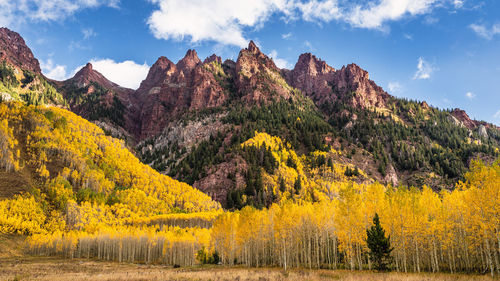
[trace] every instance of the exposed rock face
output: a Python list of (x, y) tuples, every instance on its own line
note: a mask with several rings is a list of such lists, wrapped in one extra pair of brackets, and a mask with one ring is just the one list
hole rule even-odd
[(286, 70), (281, 70), (290, 85), (301, 90), (308, 95), (314, 97), (326, 96), (331, 94), (332, 88), (329, 82), (334, 80), (335, 74), (335, 69), (316, 57), (310, 53), (301, 54), (297, 63), (292, 71)]
[(281, 75), (280, 71), (271, 59), (260, 51), (252, 40), (246, 49), (240, 51), (235, 67), (235, 85), (237, 90), (242, 96), (244, 101), (249, 104), (264, 103), (283, 98), (287, 98), (291, 96), (292, 88), (286, 82)]
[(352, 100), (352, 106), (362, 108), (364, 109), (374, 107), (379, 108), (383, 108), (390, 97), (391, 96), (371, 80), (370, 81), (368, 72), (362, 69), (357, 64), (349, 64), (336, 72), (336, 76), (332, 82), (335, 90), (338, 94), (343, 95), (349, 94), (350, 91), (356, 93)]
[(475, 129), (478, 125), (478, 122), (476, 121), (471, 120), (465, 111), (457, 108), (451, 112), (451, 115), (457, 119), (466, 127), (471, 130)]
[[(228, 128), (229, 124), (225, 124), (220, 120), (226, 115), (217, 114), (200, 119), (187, 121), (179, 120), (171, 122), (168, 125), (160, 134), (155, 137), (152, 143), (142, 142), (138, 145), (140, 154), (145, 155), (148, 153), (157, 153), (160, 151), (170, 151), (162, 156), (161, 162), (157, 161), (146, 164), (154, 165), (167, 164), (168, 161), (173, 161), (178, 162), (184, 158), (187, 153), (188, 153), (200, 143), (205, 140), (208, 140), (211, 136), (215, 136), (218, 132), (222, 132)], [(167, 166), (164, 172), (169, 173), (170, 171)], [(186, 152), (182, 154), (180, 151)]]
[[(213, 200), (220, 202), (224, 205), (226, 202), (227, 194), (231, 187), (238, 188), (245, 186), (245, 180), (244, 176), (247, 170), (247, 163), (240, 157), (236, 157), (227, 162), (220, 163), (210, 169), (207, 176), (194, 183), (193, 186), (197, 188), (212, 197)], [(234, 180), (230, 179), (230, 175), (234, 175)]]
[(222, 61), (221, 57), (217, 56), (216, 54), (212, 54), (211, 56), (206, 58), (203, 63), (206, 64), (208, 64), (212, 62), (217, 62), (218, 64), (222, 64)]
[(29, 70), (37, 73), (41, 73), (40, 65), (38, 60), (34, 56), (32, 52), (25, 42), (23, 38), (17, 33), (6, 28), (0, 28), (0, 61), (6, 60), (8, 62), (23, 70)]
[[(362, 69), (357, 64), (351, 64), (344, 66), (339, 70), (335, 71), (335, 69), (329, 66), (323, 61), (308, 53), (300, 56), (297, 63), (292, 71), (282, 71), (289, 84), (301, 90), (313, 99), (318, 106), (328, 103), (332, 103), (338, 100), (344, 100), (352, 106), (364, 109), (376, 107), (383, 108), (390, 97), (383, 89), (370, 80), (368, 72)], [(351, 97), (349, 94), (356, 93)]]
[(80, 88), (86, 87), (92, 83), (90, 82), (95, 82), (108, 89), (120, 88), (120, 86), (110, 81), (97, 71), (93, 69), (92, 63), (87, 63), (86, 66), (79, 70), (75, 75), (75, 76), (63, 82), (66, 84), (71, 83), (75, 85)]
[[(141, 139), (156, 135), (163, 130), (169, 121), (175, 116), (189, 110), (197, 110), (209, 107), (214, 107), (222, 105), (227, 100), (227, 94), (209, 70), (204, 67), (194, 50), (189, 50), (184, 57), (176, 65), (164, 57), (160, 57), (150, 70), (147, 77), (141, 84), (137, 91), (137, 95), (140, 99), (142, 103), (141, 118), (142, 123), (139, 135), (137, 136)], [(212, 62), (208, 59), (207, 63)]]
[(480, 136), (484, 138), (488, 138), (488, 134), (485, 126), (483, 125), (479, 125), (479, 127), (478, 132)]
[[(114, 97), (116, 97), (125, 106), (124, 119), (125, 123), (123, 128), (116, 128), (116, 125), (110, 124), (105, 124), (105, 122), (95, 122), (102, 128), (112, 133), (112, 135), (119, 137), (129, 137), (140, 129), (139, 115), (140, 111), (140, 103), (136, 98), (133, 90), (122, 87), (110, 81), (97, 71), (93, 69), (92, 63), (86, 63), (88, 64), (75, 74), (75, 76), (65, 81), (57, 83), (61, 91), (67, 99), (70, 91), (76, 88), (87, 91), (81, 94), (86, 95), (92, 94), (95, 90), (93, 83), (97, 83), (107, 91), (98, 104), (92, 105), (93, 106), (112, 106)], [(70, 104), (71, 110), (80, 115), (86, 117), (88, 109), (74, 104)]]

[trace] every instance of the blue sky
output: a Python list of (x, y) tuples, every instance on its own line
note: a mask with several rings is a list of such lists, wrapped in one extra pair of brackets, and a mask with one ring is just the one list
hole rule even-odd
[(96, 69), (113, 81), (121, 85), (136, 88), (158, 56), (166, 56), (175, 62), (182, 58), (188, 48), (196, 48), (201, 60), (215, 52), (224, 59), (236, 59), (239, 51), (251, 39), (257, 42), (263, 52), (271, 56), (280, 67), (292, 68), (301, 53), (311, 52), (335, 68), (354, 62), (369, 72), (371, 79), (395, 96), (427, 101), (441, 108), (464, 108), (472, 118), (500, 124), (500, 1), (444, 0), (189, 0), (0, 0), (0, 26), (6, 26), (20, 33), (42, 63), (43, 72), (51, 78), (60, 79), (70, 78), (78, 68), (91, 61)]

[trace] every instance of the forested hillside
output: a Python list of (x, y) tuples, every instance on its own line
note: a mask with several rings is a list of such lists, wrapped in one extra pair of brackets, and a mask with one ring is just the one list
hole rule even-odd
[[(12, 177), (22, 176), (32, 190), (31, 194), (19, 195), (8, 203), (2, 213), (2, 227), (28, 234), (49, 231), (51, 221), (57, 221), (59, 229), (75, 229), (91, 227), (95, 224), (120, 224), (131, 219), (175, 212), (187, 212), (217, 210), (219, 205), (212, 201), (208, 196), (186, 184), (182, 183), (160, 174), (138, 160), (124, 145), (123, 141), (106, 136), (102, 130), (95, 125), (66, 110), (53, 107), (42, 107), (28, 106), (18, 102), (0, 103), (1, 132), (1, 166), (6, 172), (10, 172)], [(21, 210), (26, 215), (22, 217), (11, 215)]]

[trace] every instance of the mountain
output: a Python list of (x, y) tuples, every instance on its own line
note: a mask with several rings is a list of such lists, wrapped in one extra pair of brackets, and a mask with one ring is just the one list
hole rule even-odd
[[(185, 56), (176, 63), (162, 56), (153, 65), (137, 90), (123, 88), (108, 80), (88, 64), (67, 81), (49, 81), (36, 71), (37, 61), (19, 36), (3, 30), (1, 40), (9, 43), (0, 49), (5, 56), (0, 85), (10, 99), (19, 99), (30, 103), (54, 105), (67, 108), (100, 126), (108, 134), (125, 140), (129, 149), (145, 163), (162, 173), (194, 186), (229, 208), (240, 208), (246, 205), (265, 206), (284, 199), (316, 201), (331, 193), (331, 182), (355, 181), (360, 183), (377, 181), (397, 185), (427, 185), (436, 190), (452, 188), (457, 181), (463, 178), (471, 159), (493, 160), (499, 155), (500, 131), (497, 126), (481, 121), (471, 120), (463, 110), (441, 110), (422, 102), (401, 99), (390, 95), (370, 79), (368, 72), (354, 63), (336, 69), (310, 53), (301, 54), (293, 70), (281, 69), (251, 41), (248, 46), (240, 51), (236, 61), (222, 59), (214, 54), (202, 61), (194, 50), (188, 50)], [(57, 89), (53, 95), (62, 99), (57, 103), (42, 91), (37, 92), (35, 99), (15, 95), (33, 86), (34, 82), (24, 83), (15, 75), (16, 71), (23, 74), (22, 80), (34, 73), (35, 80), (44, 81), (48, 88)]]
[(0, 28), (0, 100), (22, 100), (30, 104), (44, 104), (61, 106), (65, 106), (65, 100), (48, 79), (44, 77), (41, 71), (39, 62), (34, 56), (32, 52), (23, 39), (19, 34), (6, 28)]
[(77, 72), (72, 78), (61, 82), (55, 82), (59, 90), (68, 102), (71, 110), (83, 117), (96, 123), (111, 135), (120, 138), (133, 142), (134, 135), (140, 128), (139, 116), (140, 112), (139, 102), (136, 98), (134, 90), (122, 87), (110, 81), (100, 73), (93, 69), (92, 63), (87, 63), (84, 67)]
[[(308, 52), (300, 56), (293, 70), (283, 70), (282, 72), (288, 83), (292, 86), (299, 89), (313, 100), (319, 108), (326, 104), (331, 104), (338, 100), (346, 101), (351, 106), (365, 109), (374, 108), (385, 108), (387, 101), (390, 97), (383, 89), (370, 80), (368, 72), (362, 69), (357, 64), (349, 64), (336, 71), (335, 69)], [(347, 100), (345, 99), (352, 93), (357, 93)]]
[(141, 100), (142, 108), (140, 116), (141, 122), (140, 132), (137, 132), (137, 138), (142, 139), (156, 135), (162, 131), (168, 123), (187, 111), (198, 110), (222, 105), (226, 101), (227, 97), (226, 93), (210, 70), (208, 66), (211, 62), (202, 63), (194, 50), (190, 50), (186, 53), (185, 57), (175, 64), (164, 57), (160, 57), (157, 61), (151, 68), (146, 78), (141, 84), (136, 93), (137, 97)]
[(23, 38), (17, 33), (6, 28), (2, 27), (0, 30), (0, 61), (5, 61), (15, 66), (24, 70), (28, 70), (36, 73), (41, 74), (41, 70), (39, 62), (34, 56), (30, 49), (26, 44)]
[[(310, 53), (302, 54), (292, 70), (280, 69), (251, 41), (249, 46), (241, 51), (236, 62), (226, 61), (221, 64), (221, 59), (214, 55), (203, 63), (197, 60), (193, 67), (210, 69), (213, 75), (206, 78), (212, 85), (214, 77), (223, 90), (224, 99), (215, 104), (205, 103), (206, 107), (161, 107), (158, 116), (170, 116), (162, 125), (141, 135), (144, 140), (138, 144), (137, 149), (144, 162), (181, 180), (188, 182), (224, 204), (230, 197), (232, 202), (248, 201), (240, 204), (265, 205), (276, 199), (269, 198), (269, 188), (278, 185), (279, 178), (284, 176), (281, 172), (266, 170), (265, 151), (260, 148), (253, 152), (261, 155), (260, 159), (252, 159), (240, 144), (255, 136), (254, 132), (266, 132), (291, 145), (292, 151), (308, 159), (303, 164), (304, 185), (313, 190), (321, 186), (315, 179), (316, 160), (326, 165), (330, 160), (342, 171), (333, 175), (321, 174), (320, 178), (341, 178), (346, 175), (357, 181), (378, 181), (395, 184), (414, 185), (428, 184), (435, 189), (450, 188), (465, 172), (470, 159), (479, 157), (488, 161), (496, 158), (500, 141), (498, 128), (494, 125), (472, 120), (457, 111), (443, 111), (430, 106), (426, 103), (399, 99), (390, 95), (369, 78), (369, 73), (353, 63), (337, 70)], [(186, 87), (183, 91), (185, 101), (195, 97), (192, 88)], [(177, 73), (175, 65), (170, 63), (170, 73)], [(221, 89), (214, 88), (209, 96), (214, 96)], [(315, 150), (325, 154), (320, 157), (314, 156)], [(294, 182), (285, 183), (286, 191)], [(296, 170), (294, 178), (302, 172)], [(249, 186), (261, 185), (252, 190)]]

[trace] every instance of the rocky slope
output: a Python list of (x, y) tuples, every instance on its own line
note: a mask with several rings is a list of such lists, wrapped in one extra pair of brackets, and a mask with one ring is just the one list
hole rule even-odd
[[(369, 78), (368, 72), (362, 69), (357, 64), (351, 64), (344, 66), (340, 69), (336, 70), (317, 57), (309, 53), (305, 53), (300, 56), (293, 70), (281, 70), (288, 83), (292, 86), (299, 89), (313, 100), (320, 108), (325, 104), (333, 103), (336, 101), (341, 100), (348, 103), (352, 106), (364, 109), (375, 108), (385, 108), (387, 102), (390, 96), (385, 91)], [(355, 92), (355, 96), (350, 94)]]
[(186, 53), (185, 57), (175, 64), (165, 57), (160, 57), (157, 61), (151, 68), (146, 78), (135, 93), (140, 100), (142, 107), (140, 115), (141, 123), (140, 131), (136, 132), (136, 136), (141, 139), (157, 135), (165, 128), (168, 123), (181, 114), (191, 110), (200, 110), (206, 108), (221, 106), (227, 100), (227, 94), (207, 66), (212, 63), (220, 66), (220, 62), (207, 60), (203, 64), (194, 50), (190, 50)]
[(41, 73), (40, 65), (38, 60), (34, 56), (32, 52), (25, 42), (23, 38), (17, 33), (6, 28), (1, 27), (0, 30), (0, 61), (4, 61), (4, 60), (13, 65), (24, 70), (28, 70), (37, 73)]
[(110, 81), (97, 71), (93, 69), (92, 64), (88, 63), (70, 79), (60, 82), (54, 82), (58, 87), (68, 102), (71, 110), (81, 116), (93, 121), (106, 131), (115, 137), (127, 139), (133, 142), (133, 133), (140, 129), (139, 115), (140, 111), (140, 105), (136, 97), (134, 90), (122, 87)]

